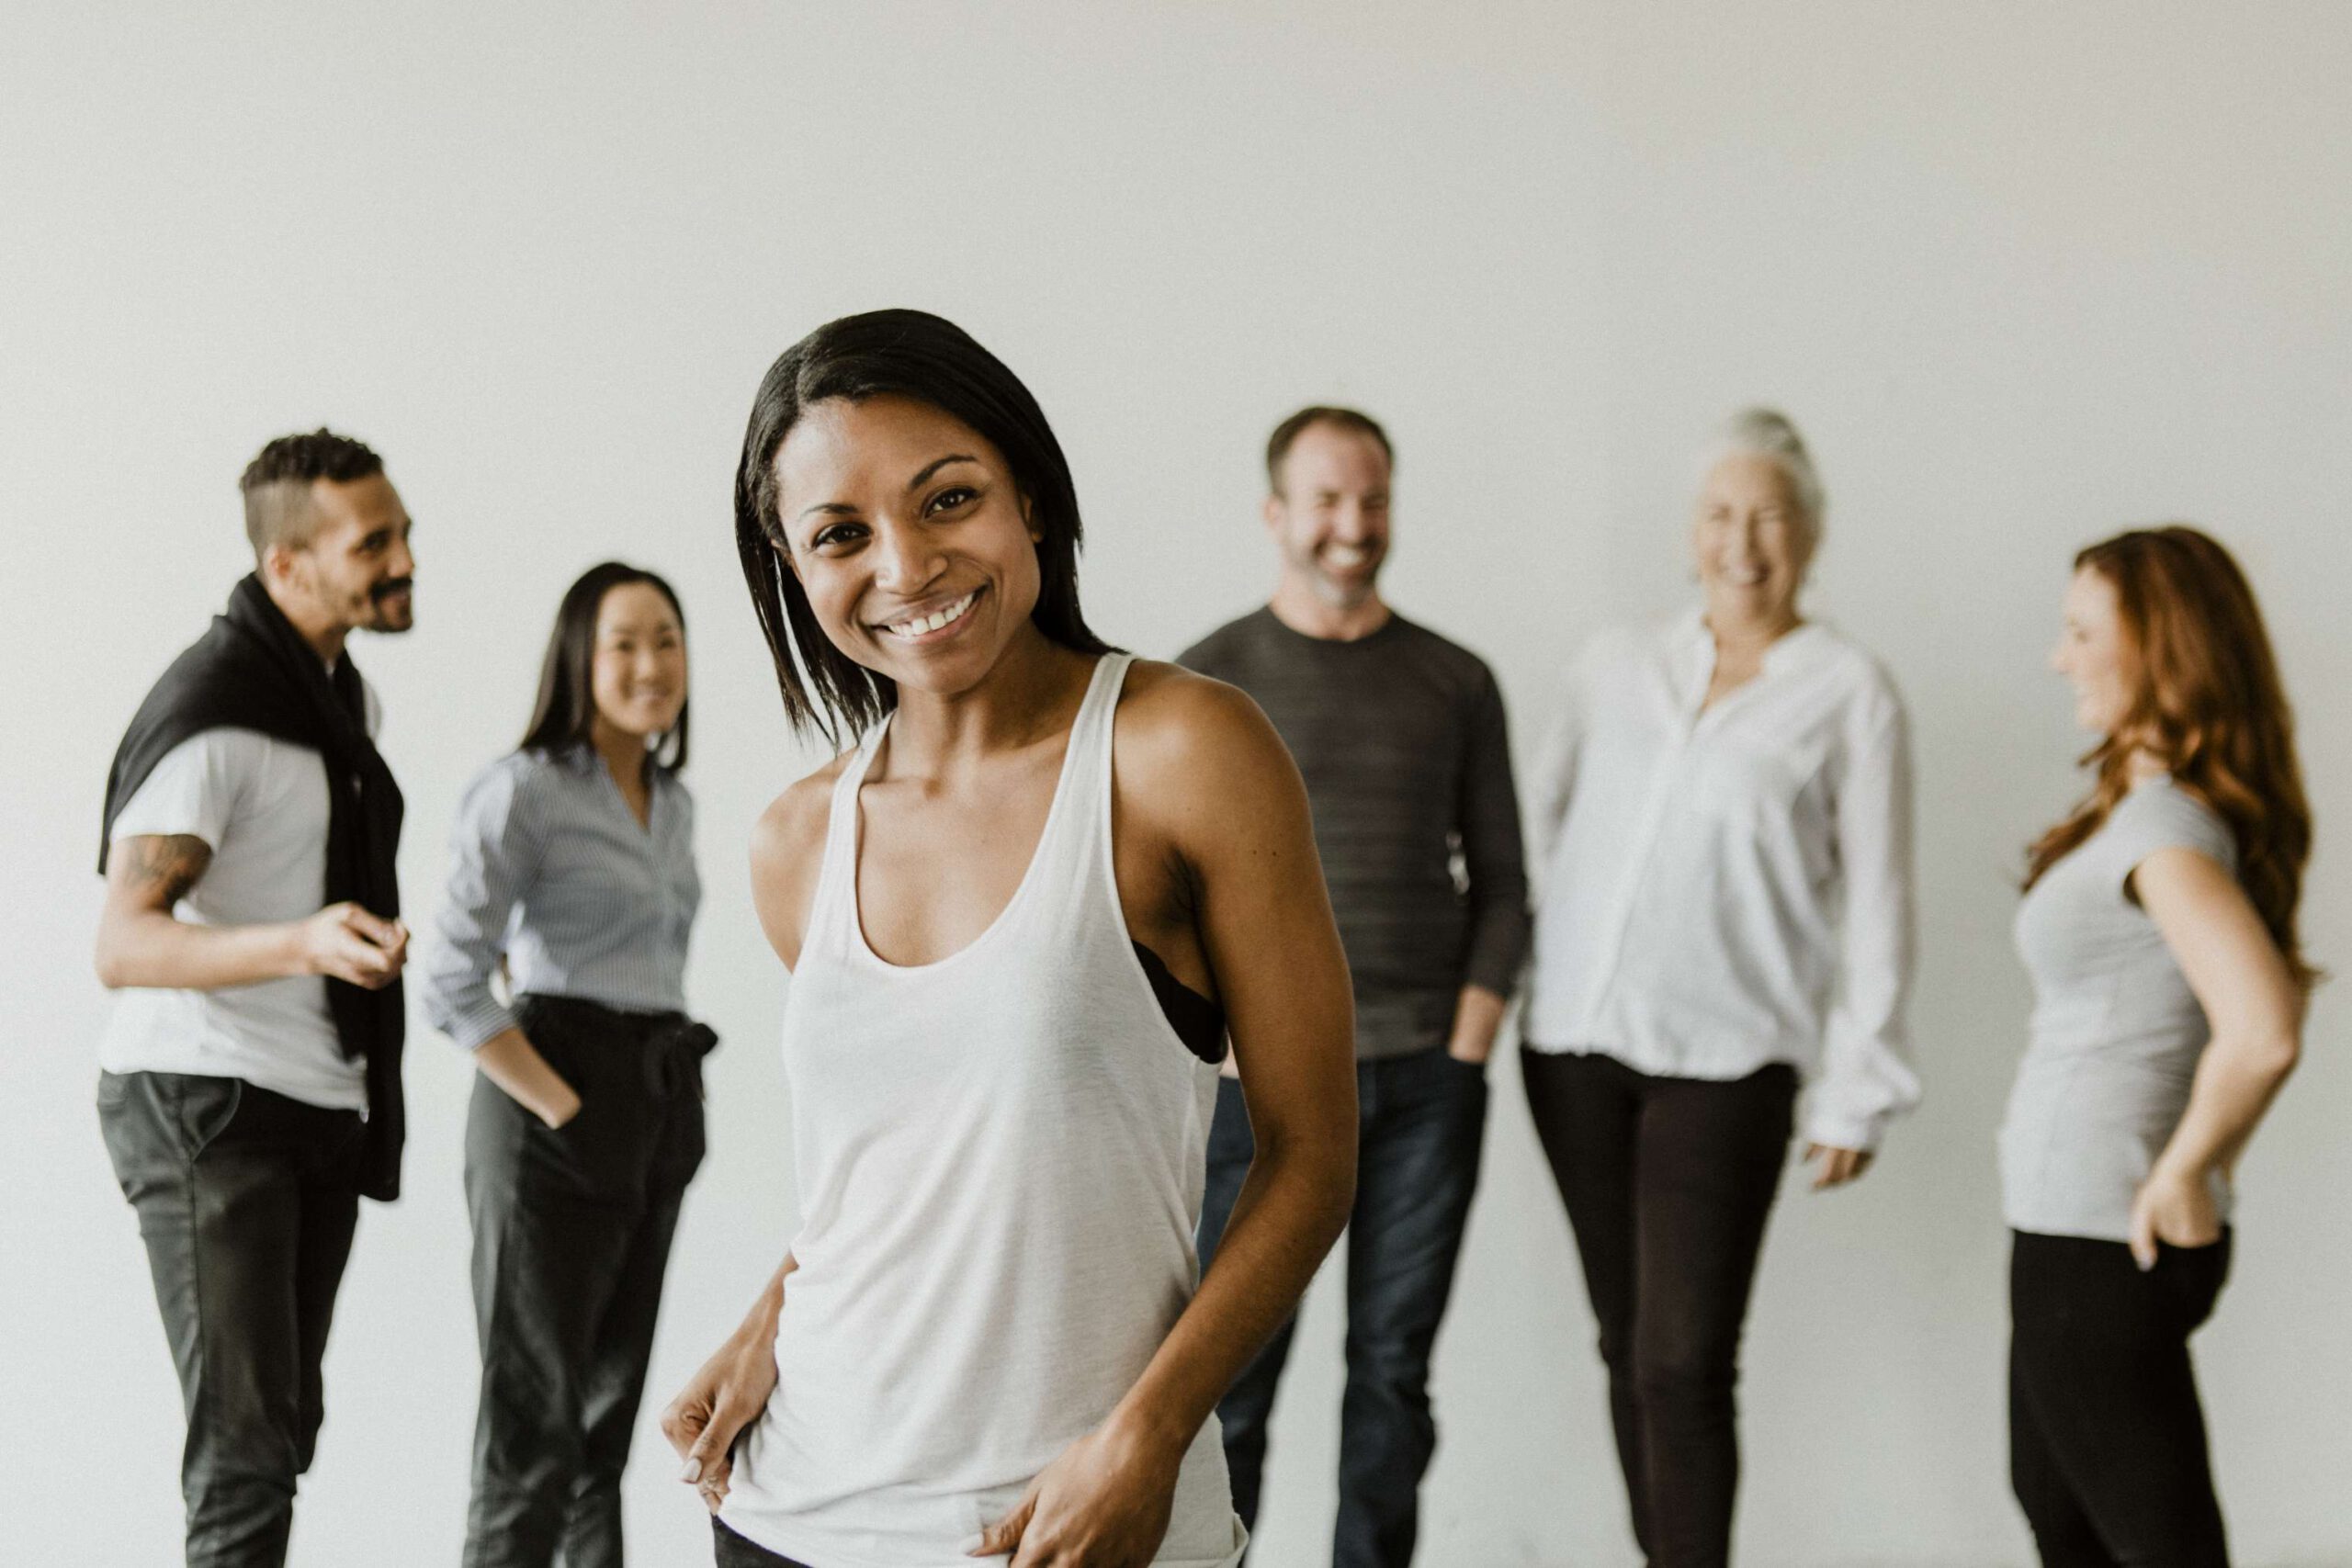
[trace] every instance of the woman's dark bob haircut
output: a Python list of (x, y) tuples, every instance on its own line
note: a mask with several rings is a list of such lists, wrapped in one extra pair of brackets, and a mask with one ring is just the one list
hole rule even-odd
[[(605, 596), (615, 588), (639, 583), (652, 587), (668, 601), (684, 636), (685, 620), (678, 597), (666, 580), (650, 571), (611, 560), (592, 567), (571, 584), (560, 602), (546, 652), (534, 711), (518, 749), (553, 755), (593, 743), (594, 705), (593, 677), (597, 620)], [(688, 753), (689, 698), (673, 727), (649, 755), (649, 766), (673, 774), (684, 767)]]
[(818, 328), (781, 355), (761, 382), (749, 420), (735, 483), (735, 532), (742, 570), (775, 663), (787, 717), (797, 731), (819, 731), (835, 745), (871, 728), (898, 705), (896, 682), (847, 657), (827, 638), (787, 559), (788, 547), (779, 515), (775, 457), (791, 428), (809, 408), (827, 400), (904, 396), (928, 404), (968, 425), (1002, 454), (1041, 538), (1035, 547), (1042, 583), (1031, 620), (1049, 640), (1085, 653), (1110, 651), (1083, 621), (1076, 578), (1082, 525), (1069, 464), (1038, 403), (1012, 370), (956, 325), (938, 316), (912, 310), (887, 310), (842, 318)]

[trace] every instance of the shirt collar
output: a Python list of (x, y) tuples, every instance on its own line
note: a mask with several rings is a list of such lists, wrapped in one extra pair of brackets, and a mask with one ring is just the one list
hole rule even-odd
[[(1712, 678), (1715, 656), (1713, 636), (1705, 623), (1703, 605), (1692, 605), (1668, 622), (1668, 639), (1670, 664), (1685, 701), (1695, 710)], [(1835, 634), (1818, 618), (1808, 616), (1800, 626), (1778, 638), (1765, 649), (1756, 682), (1770, 682), (1795, 672), (1814, 662), (1833, 642)]]
[[(1826, 622), (1809, 615), (1800, 625), (1768, 646), (1763, 654), (1762, 673), (1769, 674), (1801, 666), (1835, 637)], [(1713, 652), (1712, 634), (1705, 623), (1703, 605), (1691, 605), (1668, 623), (1668, 642), (1678, 658), (1704, 659), (1711, 663)]]

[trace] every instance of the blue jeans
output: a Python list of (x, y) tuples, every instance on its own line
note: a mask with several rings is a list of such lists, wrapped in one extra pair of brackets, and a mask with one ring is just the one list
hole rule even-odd
[[(1430, 1357), (1451, 1287), (1480, 1163), (1487, 1091), (1484, 1068), (1433, 1050), (1358, 1064), (1359, 1174), (1347, 1247), (1347, 1379), (1342, 1405), (1339, 1497), (1333, 1555), (1334, 1568), (1401, 1568), (1411, 1560), (1418, 1530), (1418, 1487), (1436, 1445), (1427, 1386)], [(1217, 1407), (1236, 1506), (1245, 1524), (1255, 1528), (1271, 1413), (1295, 1325), (1287, 1322), (1249, 1364)], [(1253, 1157), (1254, 1145), (1238, 1082), (1220, 1079), (1198, 1247), (1204, 1270), (1214, 1254)]]

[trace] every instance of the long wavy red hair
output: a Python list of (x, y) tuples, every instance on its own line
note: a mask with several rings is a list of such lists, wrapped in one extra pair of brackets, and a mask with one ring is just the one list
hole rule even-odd
[(2075, 569), (2098, 572), (2116, 591), (2120, 620), (2135, 670), (2134, 691), (2120, 721), (2081, 761), (2097, 773), (2090, 795), (2030, 846), (2025, 886), (2029, 888), (2058, 861), (2096, 831), (2132, 785), (2130, 761), (2144, 750), (2224, 818), (2236, 840), (2239, 881), (2299, 981), (2309, 986), (2318, 975), (2301, 957), (2295, 919), (2312, 839), (2312, 822), (2294, 744), (2292, 716), (2256, 601), (2239, 566), (2222, 546), (2195, 527), (2177, 525), (2124, 533), (2082, 550)]

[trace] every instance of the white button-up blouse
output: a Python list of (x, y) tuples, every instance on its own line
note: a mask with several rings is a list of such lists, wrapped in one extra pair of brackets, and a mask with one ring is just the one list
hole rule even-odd
[(1874, 1148), (1890, 1119), (1916, 1105), (1921, 1089), (1905, 1042), (1904, 1011), (1913, 962), (1911, 784), (1905, 711), (1889, 677), (1868, 653), (1823, 624), (1805, 623), (1771, 644), (1757, 676), (1701, 712), (1715, 661), (1713, 639), (1696, 611), (1660, 627), (1602, 633), (1575, 664), (1563, 719), (1536, 767), (1532, 840), (1544, 867), (1522, 1037), (1534, 1051), (1602, 1053), (1651, 1075), (1728, 1080), (1787, 1061), (1813, 1084), (1803, 1123), (1805, 1140), (1837, 1147)]

